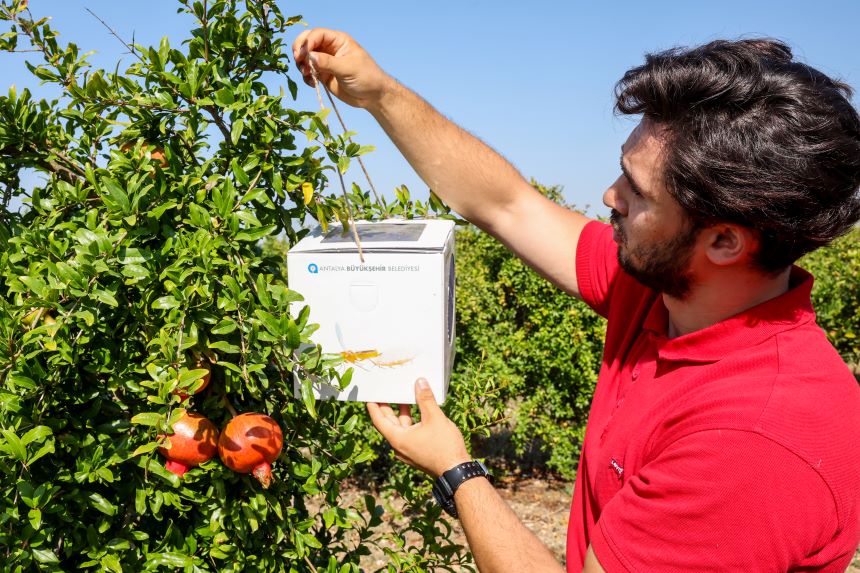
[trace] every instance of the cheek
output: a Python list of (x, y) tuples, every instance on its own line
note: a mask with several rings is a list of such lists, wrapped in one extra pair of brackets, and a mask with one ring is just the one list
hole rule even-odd
[(678, 225), (678, 220), (657, 209), (641, 200), (637, 200), (630, 203), (625, 225), (629, 235), (635, 237), (639, 240), (662, 242), (672, 237)]

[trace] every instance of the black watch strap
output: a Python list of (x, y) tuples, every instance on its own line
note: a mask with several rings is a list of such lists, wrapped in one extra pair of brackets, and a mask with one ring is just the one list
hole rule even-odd
[(434, 482), (433, 489), (433, 494), (435, 499), (448, 514), (456, 518), (458, 514), (454, 500), (454, 494), (461, 484), (470, 479), (477, 477), (486, 477), (492, 484), (493, 478), (489, 471), (483, 463), (477, 460), (474, 460), (460, 464), (445, 472)]

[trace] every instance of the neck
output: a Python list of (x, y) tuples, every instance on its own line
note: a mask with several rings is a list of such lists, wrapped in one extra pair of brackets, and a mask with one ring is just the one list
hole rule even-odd
[(669, 314), (668, 337), (673, 338), (705, 328), (778, 296), (786, 292), (789, 288), (790, 267), (776, 275), (763, 275), (754, 271), (719, 273), (693, 288), (692, 292), (684, 299), (677, 299), (664, 294), (663, 298)]

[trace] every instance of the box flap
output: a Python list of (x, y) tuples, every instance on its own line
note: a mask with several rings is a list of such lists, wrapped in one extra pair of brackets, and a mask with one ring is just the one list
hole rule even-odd
[[(355, 223), (364, 252), (395, 252), (400, 251), (423, 252), (439, 252), (443, 250), (454, 227), (454, 221), (439, 219), (398, 220), (390, 219), (379, 221), (360, 221)], [(319, 225), (308, 235), (290, 249), (288, 253), (357, 252), (352, 230), (344, 231), (343, 225), (333, 223), (325, 234)]]

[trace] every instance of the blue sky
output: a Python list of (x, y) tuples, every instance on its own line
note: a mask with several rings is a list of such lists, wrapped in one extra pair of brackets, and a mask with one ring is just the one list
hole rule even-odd
[[(605, 187), (617, 177), (619, 147), (633, 126), (631, 120), (612, 116), (612, 88), (626, 69), (640, 64), (645, 53), (680, 45), (691, 45), (719, 38), (770, 36), (786, 41), (802, 60), (860, 89), (860, 37), (855, 30), (860, 19), (859, 0), (726, 0), (722, 2), (665, 1), (641, 2), (586, 2), (534, 0), (527, 2), (476, 0), (417, 2), (321, 0), (278, 2), (285, 14), (302, 14), (309, 25), (348, 30), (388, 72), (426, 98), (436, 108), (503, 154), (527, 177), (564, 186), (566, 198), (581, 207), (591, 204), (593, 213), (605, 213), (600, 198)], [(177, 3), (170, 0), (119, 2), (112, 0), (30, 0), (34, 15), (52, 15), (63, 40), (77, 43), (82, 49), (99, 51), (92, 61), (95, 65), (112, 69), (118, 59), (131, 63), (120, 44), (84, 9), (89, 7), (129, 40), (134, 33), (136, 43), (157, 43), (166, 34), (175, 45), (187, 36), (190, 18), (176, 13)], [(404, 183), (418, 196), (426, 196), (426, 188), (366, 112), (340, 107), (349, 128), (359, 133), (357, 141), (378, 147), (365, 160), (378, 188), (386, 193)], [(3, 91), (11, 84), (39, 89), (23, 65), (25, 55), (0, 54)], [(302, 89), (296, 107), (315, 110), (318, 105), (313, 89)], [(296, 26), (290, 40), (305, 28)]]

